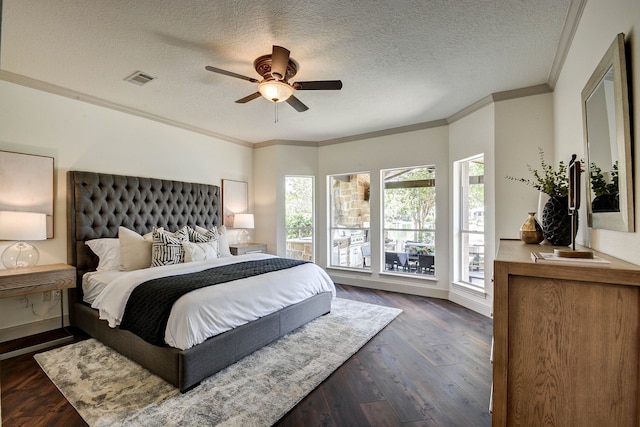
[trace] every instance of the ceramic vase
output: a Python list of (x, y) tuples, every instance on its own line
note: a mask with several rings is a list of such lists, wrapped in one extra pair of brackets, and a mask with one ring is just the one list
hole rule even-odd
[(544, 236), (542, 227), (538, 222), (535, 216), (535, 212), (529, 212), (528, 217), (521, 227), (520, 230), (520, 238), (524, 243), (531, 244), (538, 244), (544, 240)]
[[(568, 196), (552, 196), (546, 203), (543, 211), (542, 226), (544, 236), (551, 245), (560, 246), (567, 246), (571, 244), (572, 238), (572, 230), (571, 217), (568, 212)], [(577, 211), (576, 213), (576, 225), (577, 223)]]

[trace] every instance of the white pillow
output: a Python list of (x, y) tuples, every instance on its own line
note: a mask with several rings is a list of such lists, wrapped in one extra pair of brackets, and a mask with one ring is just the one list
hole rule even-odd
[(99, 260), (97, 271), (119, 270), (120, 266), (120, 243), (118, 238), (101, 238), (87, 241), (84, 243), (98, 256)]
[(148, 233), (143, 236), (133, 231), (121, 226), (119, 229), (120, 255), (120, 270), (127, 271), (148, 268), (151, 266), (152, 243), (153, 245), (152, 233)]
[(184, 251), (184, 262), (202, 261), (205, 260), (218, 258), (218, 240), (214, 240), (207, 242), (200, 242), (196, 243), (192, 242), (182, 242), (182, 246)]
[(153, 230), (152, 234), (153, 238), (151, 264), (152, 267), (156, 267), (166, 265), (178, 264), (184, 262), (184, 250), (182, 246), (182, 242), (188, 242), (188, 232), (186, 226), (174, 233), (168, 232), (161, 228)]
[(229, 246), (226, 227), (223, 224), (222, 226), (208, 230), (200, 226), (196, 226), (196, 231), (202, 234), (207, 235), (207, 233), (212, 233), (216, 230), (218, 235), (219, 251), (219, 257), (228, 257), (233, 256), (230, 251)]

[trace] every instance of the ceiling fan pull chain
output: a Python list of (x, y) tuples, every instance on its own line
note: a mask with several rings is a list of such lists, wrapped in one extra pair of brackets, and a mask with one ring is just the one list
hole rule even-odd
[(276, 102), (274, 102), (275, 114), (274, 123), (278, 123), (278, 103)]

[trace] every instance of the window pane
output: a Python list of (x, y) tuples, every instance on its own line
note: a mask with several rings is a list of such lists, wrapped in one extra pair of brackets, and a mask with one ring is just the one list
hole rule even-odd
[(426, 167), (404, 168), (383, 171), (384, 191), (383, 221), (384, 227), (384, 264), (382, 268), (387, 271), (392, 271), (404, 274), (435, 274), (435, 222), (436, 218), (435, 191), (435, 167)]
[(330, 205), (330, 266), (336, 266), (354, 268), (370, 268), (370, 249), (368, 236), (370, 219), (370, 206), (369, 201), (370, 173), (356, 173), (354, 174), (335, 175), (329, 177)]
[(307, 176), (287, 176), (285, 179), (285, 200), (286, 256), (290, 258), (313, 261), (313, 177)]
[(459, 268), (458, 275), (460, 281), (484, 288), (484, 157), (480, 156), (460, 163), (460, 175), (461, 189), (459, 201), (460, 207), (460, 221)]

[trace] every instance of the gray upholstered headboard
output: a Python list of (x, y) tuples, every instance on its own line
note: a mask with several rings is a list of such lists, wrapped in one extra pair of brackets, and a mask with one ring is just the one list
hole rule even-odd
[(114, 238), (118, 236), (118, 227), (123, 226), (142, 234), (147, 233), (155, 227), (161, 227), (173, 231), (185, 225), (209, 228), (221, 224), (221, 206), (220, 187), (213, 185), (89, 172), (69, 171), (67, 175), (67, 226), (68, 230), (67, 257), (69, 264), (76, 266), (78, 275), (77, 286), (81, 293), (81, 279), (83, 274), (96, 268), (98, 259), (84, 242), (88, 240), (99, 238)]

